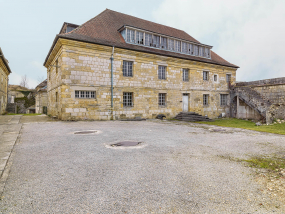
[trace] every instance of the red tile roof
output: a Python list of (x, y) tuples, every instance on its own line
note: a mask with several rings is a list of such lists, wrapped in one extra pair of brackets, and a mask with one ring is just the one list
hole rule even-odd
[(195, 39), (185, 32), (177, 29), (152, 22), (148, 21), (135, 17), (110, 10), (106, 8), (106, 10), (77, 28), (70, 32), (65, 34), (61, 34), (57, 35), (46, 59), (44, 65), (46, 63), (51, 52), (56, 43), (59, 38), (63, 38), (85, 42), (117, 47), (132, 50), (156, 54), (166, 56), (203, 62), (214, 64), (222, 65), (230, 67), (238, 68), (239, 67), (228, 62), (222, 58), (212, 51), (211, 52), (211, 59), (204, 58), (158, 49), (126, 43), (118, 30), (119, 29), (124, 26), (131, 26), (142, 29), (178, 38), (192, 42), (197, 43), (201, 43)]

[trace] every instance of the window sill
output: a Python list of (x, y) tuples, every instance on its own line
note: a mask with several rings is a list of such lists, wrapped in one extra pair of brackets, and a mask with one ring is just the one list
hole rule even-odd
[(166, 108), (168, 106), (164, 105), (159, 105), (160, 108)]

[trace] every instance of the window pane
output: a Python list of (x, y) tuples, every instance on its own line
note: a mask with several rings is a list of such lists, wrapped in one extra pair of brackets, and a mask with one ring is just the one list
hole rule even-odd
[(165, 106), (166, 104), (166, 94), (164, 93), (159, 93), (158, 102), (159, 105), (161, 106)]
[(166, 79), (166, 66), (159, 66), (158, 69), (158, 79)]
[(133, 62), (125, 61), (123, 61), (123, 76), (132, 76), (133, 66)]
[(183, 69), (183, 81), (189, 81), (189, 70), (187, 69)]
[(90, 92), (88, 91), (85, 92), (86, 98), (90, 98)]
[(203, 105), (208, 105), (208, 99), (209, 95), (205, 95), (204, 93), (203, 98)]
[(174, 40), (172, 39), (168, 39), (168, 50), (174, 51)]
[(167, 38), (163, 37), (161, 37), (161, 47), (162, 49), (166, 49), (167, 47)]
[(79, 91), (75, 91), (75, 98), (79, 98)]
[(150, 46), (152, 39), (152, 35), (147, 33), (145, 33), (145, 44), (146, 46)]
[(131, 92), (124, 92), (123, 95), (123, 106), (125, 106), (129, 107), (133, 106), (132, 97), (133, 99), (133, 93)]
[(159, 48), (160, 38), (161, 37), (153, 35), (152, 40), (152, 46), (155, 47)]
[(134, 39), (135, 31), (133, 30), (127, 29), (127, 41), (133, 43), (134, 43), (134, 41), (135, 37)]
[(175, 51), (180, 52), (181, 52), (181, 42), (176, 40), (175, 41)]
[(85, 96), (85, 91), (80, 91), (80, 98), (84, 98)]
[(203, 80), (208, 80), (209, 78), (209, 72), (207, 71), (203, 71)]
[(95, 91), (91, 91), (91, 98), (95, 98)]
[(194, 55), (193, 46), (192, 44), (188, 44), (188, 52), (189, 54)]
[(139, 44), (143, 44), (143, 32), (137, 31), (136, 32), (136, 43)]
[(187, 53), (187, 43), (183, 42), (182, 43), (182, 51), (183, 53)]

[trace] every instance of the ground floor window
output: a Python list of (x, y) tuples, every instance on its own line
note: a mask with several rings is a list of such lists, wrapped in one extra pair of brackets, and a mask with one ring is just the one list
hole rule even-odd
[(131, 92), (124, 92), (123, 95), (123, 106), (126, 107), (132, 107), (133, 105), (133, 93)]
[(159, 93), (158, 102), (159, 106), (166, 106), (166, 93)]
[(203, 97), (203, 105), (205, 106), (209, 104), (209, 94), (204, 94)]
[(80, 98), (95, 99), (96, 97), (96, 92), (94, 91), (77, 91), (76, 89), (75, 94), (75, 98)]
[(227, 105), (227, 96), (229, 95), (225, 94), (220, 94), (220, 105), (223, 106)]

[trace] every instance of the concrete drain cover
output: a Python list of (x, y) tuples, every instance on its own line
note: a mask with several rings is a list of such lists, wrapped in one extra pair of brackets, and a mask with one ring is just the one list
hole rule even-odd
[(139, 145), (139, 144), (143, 142), (128, 141), (122, 141), (124, 142), (119, 142), (115, 144), (111, 144), (112, 147), (131, 147)]
[(85, 131), (79, 131), (73, 133), (75, 134), (93, 134), (97, 132), (98, 131), (92, 130), (89, 130)]

